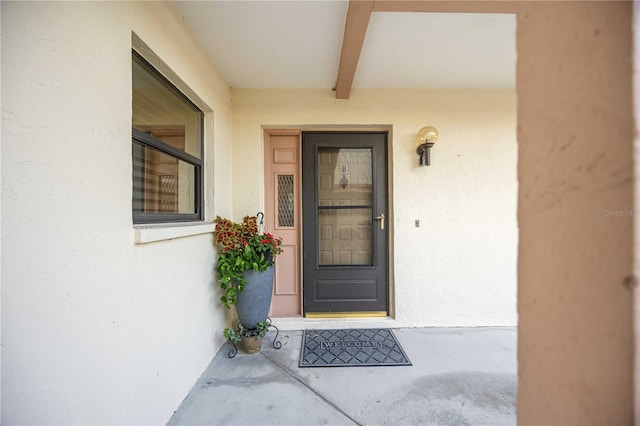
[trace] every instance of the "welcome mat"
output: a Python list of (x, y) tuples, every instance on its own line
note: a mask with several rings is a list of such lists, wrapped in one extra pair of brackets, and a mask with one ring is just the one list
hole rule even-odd
[(302, 337), (302, 345), (299, 362), (299, 367), (328, 367), (351, 366), (408, 366), (412, 365), (391, 329), (338, 329), (336, 330), (304, 330)]

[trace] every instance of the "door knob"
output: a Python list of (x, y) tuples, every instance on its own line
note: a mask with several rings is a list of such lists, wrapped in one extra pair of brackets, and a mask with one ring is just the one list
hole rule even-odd
[(384, 230), (385, 216), (386, 215), (382, 214), (380, 215), (373, 218), (380, 221), (380, 229), (383, 230)]

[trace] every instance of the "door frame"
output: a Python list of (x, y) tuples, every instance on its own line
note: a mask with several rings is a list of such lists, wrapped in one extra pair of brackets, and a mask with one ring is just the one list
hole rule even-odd
[[(393, 178), (394, 174), (393, 161), (393, 150), (394, 142), (392, 125), (286, 125), (264, 125), (263, 130), (263, 155), (268, 134), (291, 134), (297, 132), (300, 136), (300, 144), (298, 170), (299, 175), (302, 176), (302, 132), (387, 132), (387, 150), (386, 154), (387, 168), (387, 196), (388, 218), (384, 224), (388, 229), (387, 254), (388, 310), (387, 317), (395, 319), (397, 315), (395, 303), (395, 251), (394, 247), (395, 237), (395, 227)], [(301, 308), (302, 321), (307, 321), (311, 318), (306, 318), (303, 306), (304, 298), (304, 286), (302, 282), (303, 272), (303, 257), (302, 248), (304, 243), (303, 238), (304, 221), (302, 219), (299, 245), (300, 249), (298, 254), (301, 267), (299, 271), (299, 277), (301, 284), (300, 304)], [(334, 318), (361, 317), (361, 315), (346, 315)], [(264, 197), (264, 186), (267, 182), (263, 181), (263, 206), (267, 206)], [(300, 185), (297, 196), (302, 198), (302, 185)], [(381, 317), (368, 317), (365, 312), (365, 317), (375, 320)], [(274, 212), (266, 212), (272, 214)]]
[[(387, 132), (303, 132), (303, 219), (305, 223), (303, 234), (306, 239), (304, 246), (304, 269), (303, 277), (305, 317), (332, 317), (348, 315), (386, 317), (388, 313), (389, 276), (388, 271), (388, 250), (389, 228), (385, 224), (386, 220), (375, 220), (380, 217), (388, 216), (387, 157)], [(371, 175), (369, 199), (360, 201), (357, 197), (368, 197), (343, 186), (345, 190), (337, 189), (342, 181), (335, 175), (339, 162), (343, 162), (342, 178), (345, 182), (346, 173), (357, 174), (359, 159), (353, 158), (340, 160), (336, 154), (344, 149), (345, 154), (355, 149), (370, 152), (366, 167)], [(335, 258), (338, 250), (344, 250), (342, 237), (350, 241), (351, 247), (345, 250), (363, 250), (369, 253), (370, 259), (358, 259), (354, 265), (350, 260), (345, 263)], [(332, 251), (331, 259), (322, 259), (322, 236), (332, 241), (326, 249)], [(322, 197), (337, 198), (328, 206), (324, 205), (321, 201)], [(342, 236), (341, 226), (349, 230)], [(328, 156), (321, 157), (320, 152), (329, 152)], [(365, 223), (368, 230), (358, 230)], [(346, 171), (349, 163), (355, 170)], [(336, 222), (337, 217), (343, 218)]]

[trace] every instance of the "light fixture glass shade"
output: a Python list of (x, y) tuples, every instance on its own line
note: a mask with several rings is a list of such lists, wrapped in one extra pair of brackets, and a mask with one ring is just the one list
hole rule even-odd
[(417, 137), (417, 141), (418, 145), (426, 143), (434, 143), (437, 141), (439, 134), (438, 130), (432, 126), (425, 126), (418, 131)]

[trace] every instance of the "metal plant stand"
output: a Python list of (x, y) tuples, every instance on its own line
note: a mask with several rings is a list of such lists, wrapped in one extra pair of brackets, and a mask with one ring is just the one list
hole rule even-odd
[[(282, 348), (282, 343), (278, 339), (279, 334), (279, 330), (277, 326), (273, 325), (270, 317), (267, 317), (266, 323), (268, 323), (267, 330), (267, 334), (269, 329), (273, 328), (276, 330), (276, 334), (273, 340), (272, 344), (273, 348), (278, 349)], [(244, 337), (252, 337), (259, 336), (260, 332), (258, 328), (252, 329), (245, 329), (239, 322), (236, 331)], [(234, 346), (227, 354), (228, 358), (233, 358), (238, 354), (238, 349), (235, 342), (231, 340), (227, 340)]]

